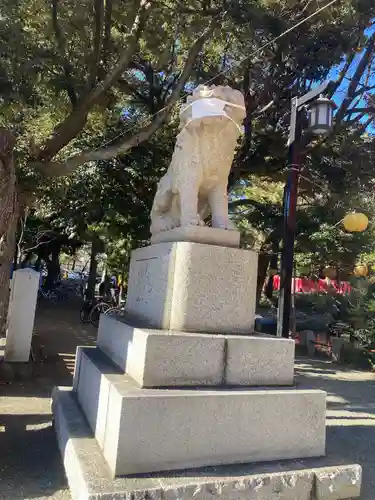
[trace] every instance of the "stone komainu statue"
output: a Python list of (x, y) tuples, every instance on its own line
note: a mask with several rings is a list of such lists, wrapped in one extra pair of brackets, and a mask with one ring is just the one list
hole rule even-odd
[(234, 229), (228, 215), (227, 183), (237, 143), (245, 113), (244, 97), (241, 92), (226, 86), (207, 86), (199, 85), (180, 110), (180, 131), (177, 138), (172, 160), (167, 172), (159, 181), (151, 213), (151, 231), (152, 235), (178, 227), (204, 225), (204, 219), (212, 212), (212, 228)]

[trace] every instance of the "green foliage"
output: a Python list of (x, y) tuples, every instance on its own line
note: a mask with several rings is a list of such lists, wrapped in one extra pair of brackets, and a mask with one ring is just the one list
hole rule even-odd
[[(245, 235), (244, 244), (268, 252), (278, 248), (282, 232), (282, 196), (285, 177), (286, 145), (291, 95), (304, 93), (313, 84), (327, 77), (333, 66), (346, 63), (355, 52), (361, 57), (370, 40), (365, 31), (375, 14), (375, 6), (371, 0), (343, 0), (269, 45), (264, 51), (259, 48), (315, 11), (315, 3), (300, 4), (282, 0), (227, 1), (224, 14), (222, 1), (188, 0), (182, 1), (156, 0), (143, 16), (140, 35), (127, 67), (116, 81), (86, 113), (84, 126), (51, 157), (62, 161), (86, 148), (97, 150), (104, 144), (116, 144), (120, 136), (128, 137), (141, 130), (166, 103), (177, 83), (190, 48), (211, 22), (215, 31), (196, 58), (185, 89), (208, 80), (240, 88), (245, 94), (247, 107), (246, 132), (234, 162), (230, 196), (233, 217)], [(128, 154), (83, 165), (68, 178), (47, 178), (36, 173), (33, 164), (48, 140), (59, 134), (59, 125), (72, 113), (92, 90), (100, 85), (116, 66), (129, 42), (130, 22), (137, 2), (114, 0), (110, 2), (74, 1), (4, 0), (0, 22), (0, 44), (3, 50), (0, 65), (0, 121), (16, 132), (20, 186), (34, 197), (35, 214), (50, 229), (59, 231), (68, 237), (89, 241), (97, 234), (105, 244), (110, 266), (120, 270), (128, 260), (131, 249), (148, 240), (148, 216), (156, 183), (169, 164), (177, 130), (178, 108), (170, 112), (170, 121), (150, 139), (134, 147)], [(310, 142), (303, 152), (306, 159), (300, 186), (301, 202), (298, 207), (297, 262), (315, 269), (329, 262), (339, 265), (353, 265), (359, 256), (372, 250), (373, 228), (361, 235), (348, 235), (336, 224), (348, 210), (365, 208), (370, 217), (375, 213), (375, 205), (364, 198), (372, 192), (374, 151), (374, 141), (361, 133), (361, 121), (346, 115), (330, 140)], [(364, 86), (367, 73), (363, 73), (359, 82)], [(373, 71), (372, 58), (365, 70)], [(95, 9), (95, 5), (102, 5), (100, 14)]]
[(354, 346), (351, 344), (347, 346), (343, 346), (342, 350), (340, 354), (340, 361), (351, 365), (361, 369), (368, 370), (374, 370), (375, 364), (375, 354), (363, 348), (359, 348)]

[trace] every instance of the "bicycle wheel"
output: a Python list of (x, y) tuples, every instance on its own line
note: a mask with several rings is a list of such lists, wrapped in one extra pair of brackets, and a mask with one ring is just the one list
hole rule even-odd
[(111, 306), (105, 302), (101, 302), (96, 305), (91, 311), (89, 316), (90, 320), (90, 322), (94, 327), (98, 328), (99, 324), (100, 316), (103, 312), (104, 315), (105, 313)]
[(52, 304), (57, 304), (58, 302), (58, 296), (55, 291), (50, 291), (49, 293), (48, 291), (47, 297), (48, 301)]
[(105, 315), (112, 313), (120, 312), (121, 310), (118, 306), (114, 306), (112, 307), (111, 307), (105, 311), (104, 312)]

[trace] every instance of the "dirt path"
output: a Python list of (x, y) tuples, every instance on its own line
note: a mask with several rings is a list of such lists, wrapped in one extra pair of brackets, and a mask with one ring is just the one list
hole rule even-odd
[(0, 500), (48, 499), (53, 500), (67, 500), (71, 498), (68, 489), (51, 422), (50, 396), (53, 385), (71, 385), (72, 375), (74, 368), (76, 345), (93, 345), (96, 338), (96, 330), (90, 325), (81, 325), (78, 310), (45, 309), (39, 312), (34, 325), (39, 344), (43, 346), (42, 353), (46, 358), (44, 363), (38, 366), (37, 378), (30, 383), (0, 384)]
[[(80, 324), (78, 311), (49, 309), (39, 312), (35, 327), (46, 361), (39, 368), (37, 378), (31, 383), (0, 385), (0, 500), (24, 500), (33, 499), (66, 500), (70, 498), (51, 422), (50, 395), (53, 385), (70, 385), (74, 366), (76, 345), (94, 345), (97, 331), (92, 327)], [(313, 360), (300, 360), (296, 363), (297, 381), (300, 387), (319, 388), (328, 392), (327, 418), (327, 449), (330, 459), (335, 463), (359, 463), (364, 466), (363, 500), (372, 500), (375, 495), (375, 378), (374, 374), (337, 368), (330, 363)]]
[(300, 360), (296, 365), (297, 379), (301, 386), (317, 389), (321, 389), (327, 392), (327, 443), (326, 448), (331, 460), (338, 464), (343, 462), (360, 463), (363, 467), (363, 486), (361, 500), (373, 500), (375, 496), (375, 377), (373, 373), (358, 371), (337, 367), (329, 362)]

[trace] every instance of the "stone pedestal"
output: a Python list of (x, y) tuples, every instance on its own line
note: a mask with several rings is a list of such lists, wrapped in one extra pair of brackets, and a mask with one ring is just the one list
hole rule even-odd
[(4, 361), (9, 362), (19, 362), (24, 363), (29, 360), (32, 335), (33, 330), (39, 283), (40, 274), (31, 269), (20, 269), (13, 273), (9, 306), (8, 326), (6, 336), (6, 340), (4, 357)]
[(206, 227), (207, 226), (189, 226), (187, 227), (178, 227), (168, 231), (164, 231), (152, 236), (151, 241), (153, 245), (158, 243), (173, 242), (183, 242), (198, 243), (217, 246), (239, 248), (240, 244), (240, 231), (229, 231), (222, 229)]
[(163, 243), (135, 250), (132, 255), (126, 308), (128, 312), (147, 321), (150, 326), (156, 328), (191, 332), (248, 334), (254, 332), (256, 283), (257, 277), (257, 256), (255, 252), (224, 247), (185, 242)]
[(312, 390), (264, 389), (255, 391), (248, 388), (241, 390), (230, 390), (226, 387), (199, 389), (193, 388), (165, 389), (161, 388), (143, 389), (130, 377), (119, 370), (96, 348), (80, 349), (76, 388), (77, 399), (102, 450), (113, 476), (192, 468), (203, 466), (322, 456), (325, 452), (325, 392)]
[[(318, 477), (310, 472), (300, 481), (285, 477), (271, 487), (269, 477), (258, 480), (236, 464), (242, 464), (321, 456), (325, 454), (325, 392), (313, 390), (296, 390), (293, 385), (294, 340), (254, 334), (255, 299), (257, 256), (254, 252), (193, 242), (167, 242), (136, 250), (132, 256), (126, 315), (121, 317), (108, 315), (101, 317), (96, 348), (78, 348), (73, 389), (57, 388), (52, 396), (57, 435), (74, 498), (203, 498), (212, 497), (212, 477), (201, 480), (207, 491), (186, 482), (173, 493), (161, 479), (168, 471), (173, 482), (180, 471), (215, 466), (216, 481), (221, 483), (220, 499), (240, 498), (234, 491), (241, 487), (246, 498), (275, 500), (281, 498), (314, 500)], [(360, 488), (360, 468), (350, 465), (347, 480), (351, 496), (356, 496)], [(139, 473), (155, 479), (158, 489), (151, 484), (138, 486), (129, 477)], [(94, 479), (88, 478), (88, 457), (98, 463)], [(336, 474), (331, 474), (324, 486), (332, 487)], [(129, 478), (121, 487), (117, 479), (123, 475)], [(348, 490), (344, 490), (333, 498), (345, 498)], [(218, 466), (232, 468), (219, 471)]]

